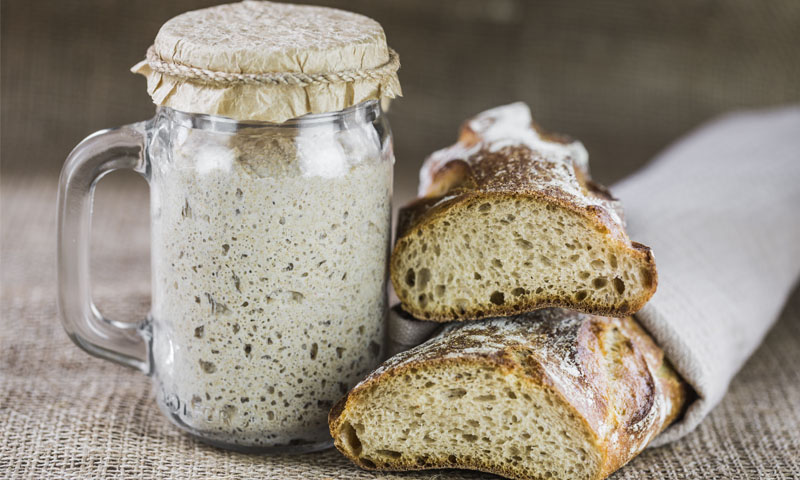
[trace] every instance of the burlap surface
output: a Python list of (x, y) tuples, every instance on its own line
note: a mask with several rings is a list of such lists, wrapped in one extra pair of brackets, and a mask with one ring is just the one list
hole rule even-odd
[[(448, 471), (401, 474), (375, 474), (358, 470), (334, 450), (301, 456), (252, 456), (222, 451), (193, 440), (169, 424), (154, 403), (146, 376), (89, 356), (70, 343), (57, 320), (55, 297), (55, 213), (56, 183), (53, 177), (5, 176), (0, 183), (2, 224), (2, 305), (0, 309), (0, 478), (389, 478), (484, 478), (478, 473)], [(779, 322), (733, 382), (727, 396), (697, 430), (669, 446), (647, 450), (612, 478), (619, 479), (652, 478), (797, 478), (800, 474), (800, 370), (800, 291), (795, 291)], [(148, 311), (149, 289), (147, 192), (143, 182), (111, 178), (100, 183), (96, 206), (94, 261), (95, 297), (101, 310), (111, 318), (135, 321)]]

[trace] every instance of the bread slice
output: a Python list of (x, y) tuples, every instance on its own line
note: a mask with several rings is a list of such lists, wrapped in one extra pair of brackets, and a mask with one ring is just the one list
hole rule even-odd
[(589, 313), (617, 316), (632, 314), (642, 307), (656, 290), (657, 276), (654, 259), (649, 247), (630, 241), (625, 231), (620, 205), (603, 187), (589, 180), (587, 155), (580, 142), (570, 142), (565, 137), (541, 134), (532, 123), (528, 106), (518, 103), (486, 111), (463, 125), (458, 144), (435, 153), (426, 161), (421, 173), (420, 199), (400, 211), (396, 243), (391, 258), (391, 280), (404, 309), (419, 319), (446, 321), (475, 319), (520, 313), (543, 307), (566, 307)]
[(555, 309), (549, 309), (514, 317), (446, 325), (439, 335), (419, 346), (391, 358), (339, 401), (329, 413), (329, 427), (337, 448), (360, 467), (371, 470), (414, 470), (444, 468), (474, 469), (518, 479), (602, 479), (631, 459), (680, 414), (688, 391), (649, 336), (631, 318), (613, 319)]

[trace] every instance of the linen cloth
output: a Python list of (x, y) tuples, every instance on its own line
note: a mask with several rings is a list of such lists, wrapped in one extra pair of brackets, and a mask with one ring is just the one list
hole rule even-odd
[[(732, 114), (705, 125), (668, 148), (642, 170), (612, 187), (612, 193), (623, 201), (630, 238), (653, 248), (659, 277), (657, 293), (635, 317), (650, 332), (680, 374), (699, 396), (690, 404), (684, 417), (660, 434), (650, 446), (657, 446), (677, 439), (693, 430), (723, 397), (732, 378), (757, 347), (778, 316), (800, 274), (800, 107), (789, 107), (768, 111)], [(410, 320), (394, 313), (390, 318), (391, 347), (397, 351), (414, 346), (431, 328), (430, 323)]]

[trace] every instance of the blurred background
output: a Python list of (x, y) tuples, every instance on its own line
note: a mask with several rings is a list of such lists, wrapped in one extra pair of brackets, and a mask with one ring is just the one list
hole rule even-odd
[[(777, 105), (800, 100), (800, 3), (796, 0), (650, 0), (595, 0), (591, 1), (521, 0), (315, 0), (309, 3), (334, 6), (362, 13), (382, 22), (390, 43), (401, 55), (400, 79), (406, 96), (393, 103), (390, 113), (397, 153), (396, 198), (399, 204), (414, 193), (419, 165), (429, 152), (454, 142), (459, 124), (469, 116), (489, 107), (517, 100), (527, 101), (545, 129), (567, 133), (583, 141), (589, 150), (594, 177), (609, 184), (640, 166), (673, 140), (709, 118), (729, 110)], [(43, 175), (54, 179), (70, 148), (95, 130), (149, 118), (155, 112), (141, 76), (131, 74), (128, 69), (143, 57), (162, 23), (181, 12), (223, 2), (211, 0), (36, 0), (1, 0), (2, 120), (0, 154), (5, 182), (22, 175)]]

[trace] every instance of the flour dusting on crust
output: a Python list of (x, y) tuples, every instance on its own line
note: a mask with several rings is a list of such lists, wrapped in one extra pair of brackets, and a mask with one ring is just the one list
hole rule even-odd
[(466, 122), (462, 128), (459, 140), (456, 144), (433, 153), (426, 160), (420, 172), (419, 196), (423, 197), (440, 194), (441, 176), (453, 162), (462, 162), (468, 166), (478, 190), (486, 192), (495, 192), (529, 190), (553, 197), (581, 208), (594, 210), (614, 225), (624, 226), (624, 219), (619, 202), (609, 196), (606, 191), (587, 188), (589, 177), (588, 153), (581, 142), (568, 139), (563, 136), (543, 133), (535, 126), (528, 105), (518, 102), (485, 111)]

